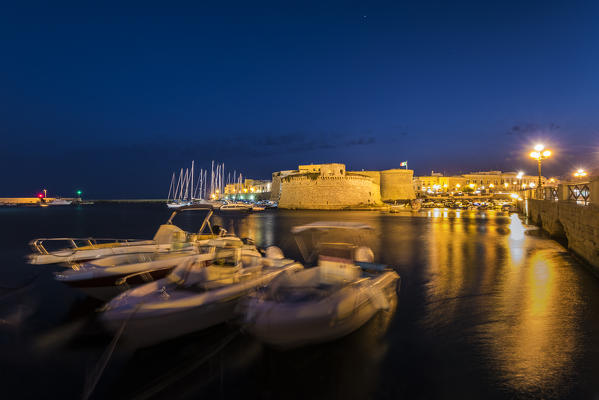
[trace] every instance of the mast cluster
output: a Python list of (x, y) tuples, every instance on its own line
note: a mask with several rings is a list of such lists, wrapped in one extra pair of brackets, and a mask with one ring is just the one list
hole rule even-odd
[(208, 169), (204, 169), (200, 168), (198, 172), (194, 170), (196, 161), (192, 161), (191, 168), (180, 169), (179, 173), (173, 172), (167, 198), (167, 202), (191, 202), (202, 199), (207, 200), (219, 198), (225, 194), (225, 186), (233, 184), (236, 192), (239, 192), (243, 186), (243, 175), (235, 171), (226, 173), (224, 163), (217, 163), (213, 160), (211, 163), (210, 176), (208, 180)]

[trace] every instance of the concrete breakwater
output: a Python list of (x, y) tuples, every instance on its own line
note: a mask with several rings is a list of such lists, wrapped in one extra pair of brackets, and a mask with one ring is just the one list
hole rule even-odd
[(553, 238), (561, 242), (574, 253), (586, 261), (592, 268), (594, 273), (599, 276), (599, 206), (592, 204), (584, 205), (571, 201), (555, 201), (528, 199), (520, 204), (521, 212), (526, 214), (530, 222), (539, 226)]
[[(38, 204), (42, 203), (41, 202), (40, 198), (36, 197), (21, 197), (19, 198), (15, 197), (13, 198), (0, 198), (0, 204), (26, 205)], [(47, 202), (53, 201), (56, 199), (54, 198), (48, 198), (50, 197), (43, 199)]]

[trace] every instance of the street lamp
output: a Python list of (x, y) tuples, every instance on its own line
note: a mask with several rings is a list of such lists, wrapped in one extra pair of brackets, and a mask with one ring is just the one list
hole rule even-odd
[(587, 176), (587, 172), (583, 169), (579, 169), (572, 175), (577, 178), (582, 178), (586, 176)]
[(542, 144), (538, 144), (534, 146), (534, 151), (530, 153), (530, 157), (537, 160), (538, 164), (538, 187), (540, 188), (542, 187), (541, 174), (541, 164), (542, 160), (546, 159), (552, 155), (550, 154), (552, 154), (550, 150), (546, 150), (544, 145)]

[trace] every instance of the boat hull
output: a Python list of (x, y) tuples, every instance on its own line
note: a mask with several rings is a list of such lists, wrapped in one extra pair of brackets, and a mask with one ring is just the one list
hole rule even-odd
[(364, 293), (346, 295), (345, 299), (355, 295), (355, 300), (350, 301), (352, 311), (344, 310), (340, 303), (346, 302), (343, 298), (339, 298), (334, 301), (311, 302), (299, 304), (274, 304), (256, 299), (252, 299), (244, 307), (246, 315), (246, 330), (261, 341), (274, 347), (285, 348), (292, 348), (304, 345), (327, 342), (335, 340), (350, 334), (360, 328), (380, 311), (385, 309), (379, 302), (384, 301), (391, 303), (392, 298), (397, 295), (397, 290), (399, 278), (395, 272), (388, 272), (379, 277), (368, 287), (361, 290), (375, 290), (384, 298), (374, 299), (375, 296)]
[(173, 266), (166, 268), (149, 272), (143, 275), (136, 276), (128, 280), (126, 285), (117, 285), (116, 282), (120, 279), (126, 277), (130, 273), (117, 274), (101, 277), (72, 281), (61, 280), (61, 282), (71, 288), (79, 290), (91, 297), (104, 301), (108, 301), (134, 286), (147, 283), (151, 281), (161, 279), (170, 273), (175, 268), (175, 264)]
[(102, 316), (101, 320), (104, 326), (111, 332), (117, 332), (124, 323), (123, 342), (132, 347), (146, 347), (150, 346), (227, 322), (235, 317), (235, 310), (240, 296), (229, 301), (209, 304), (199, 307), (190, 308), (156, 317), (138, 318), (134, 315), (128, 320), (112, 319)]
[[(240, 299), (260, 286), (267, 284), (278, 275), (285, 271), (296, 271), (304, 267), (296, 263), (286, 266), (245, 282), (241, 282), (198, 293), (185, 290), (183, 294), (176, 296), (173, 302), (163, 302), (156, 298), (161, 296), (160, 288), (163, 287), (164, 280), (148, 284), (124, 294), (107, 304), (107, 308), (100, 318), (103, 324), (112, 332), (117, 332), (125, 323), (125, 328), (123, 332), (124, 340), (135, 347), (145, 347), (217, 325), (238, 317), (237, 308)], [(119, 305), (122, 301), (126, 306)]]

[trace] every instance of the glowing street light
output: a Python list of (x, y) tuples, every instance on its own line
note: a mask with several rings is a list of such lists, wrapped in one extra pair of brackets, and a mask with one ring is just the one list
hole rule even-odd
[(534, 151), (530, 153), (530, 157), (537, 160), (538, 164), (538, 187), (540, 188), (542, 187), (541, 174), (541, 164), (542, 160), (546, 159), (552, 155), (551, 151), (547, 149), (546, 151), (544, 144), (538, 144), (534, 146)]
[(572, 175), (577, 178), (582, 178), (586, 176), (587, 176), (587, 172), (583, 169), (579, 169)]

